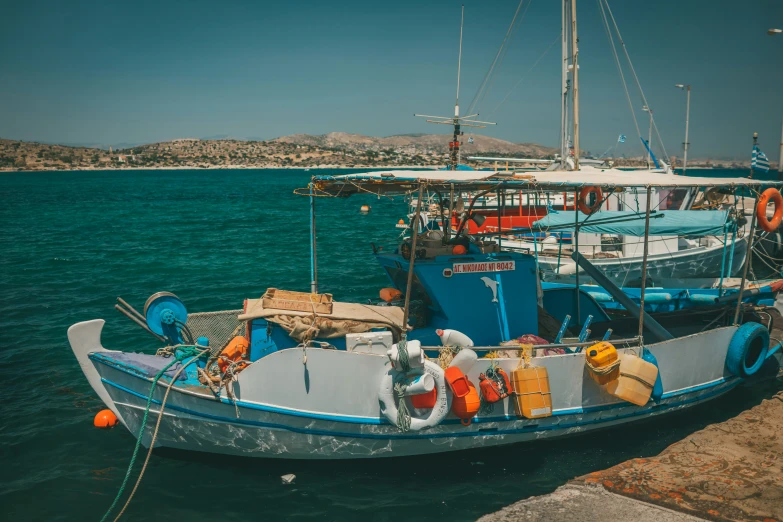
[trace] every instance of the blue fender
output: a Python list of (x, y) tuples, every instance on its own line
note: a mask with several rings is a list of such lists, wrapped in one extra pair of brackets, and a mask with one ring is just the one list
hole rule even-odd
[(658, 402), (662, 397), (663, 393), (663, 389), (660, 369), (658, 365), (657, 358), (648, 349), (644, 348), (643, 351), (642, 359), (647, 362), (655, 365), (659, 370), (656, 379), (652, 392), (651, 397), (654, 401)]
[(768, 350), (770, 338), (769, 333), (763, 325), (753, 322), (749, 322), (740, 326), (733, 336), (729, 345), (726, 361), (726, 367), (730, 373), (738, 377), (746, 378), (755, 374), (763, 365)]

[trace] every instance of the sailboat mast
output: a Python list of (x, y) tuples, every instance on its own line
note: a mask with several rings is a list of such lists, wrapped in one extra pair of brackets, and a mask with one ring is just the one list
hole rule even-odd
[(571, 48), (572, 52), (573, 82), (572, 88), (573, 92), (573, 119), (574, 169), (579, 170), (579, 158), (580, 154), (579, 141), (579, 98), (578, 75), (578, 48), (577, 25), (576, 0), (571, 0)]
[(567, 142), (567, 101), (568, 91), (567, 86), (568, 76), (568, 50), (567, 27), (567, 0), (563, 0), (562, 4), (561, 27), (561, 49), (562, 53), (561, 72), (561, 114), (560, 137), (560, 159), (562, 168), (566, 168)]
[(463, 39), (464, 15), (464, 5), (463, 3), (461, 14), (460, 36), (459, 43), (458, 68), (457, 79), (457, 85), (455, 107), (454, 118), (453, 122), (454, 130), (452, 141), (450, 145), (451, 153), (451, 170), (457, 170), (460, 160), (460, 143), (459, 141), (461, 132), (459, 116), (459, 97), (461, 70), (462, 43)]

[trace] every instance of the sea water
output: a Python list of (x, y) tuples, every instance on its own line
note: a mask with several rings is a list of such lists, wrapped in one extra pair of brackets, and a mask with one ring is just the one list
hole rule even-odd
[[(104, 317), (103, 345), (111, 349), (155, 352), (155, 341), (112, 308), (118, 295), (141, 310), (147, 297), (160, 290), (176, 293), (192, 311), (239, 309), (245, 298), (257, 298), (269, 287), (308, 291), (310, 279), (308, 198), (293, 195), (294, 188), (306, 186), (311, 173), (293, 170), (154, 170), (142, 171), (64, 172), (0, 174), (0, 413), (0, 520), (98, 520), (109, 506), (122, 481), (135, 441), (126, 429), (97, 430), (91, 419), (103, 406), (88, 385), (67, 343), (66, 330), (74, 322)], [(783, 388), (779, 380), (749, 388), (738, 388), (721, 400), (678, 413), (611, 429), (602, 434), (413, 458), (331, 462), (286, 461), (218, 456), (190, 452), (156, 451), (126, 517), (130, 520), (186, 520), (190, 521), (273, 520), (471, 520), (520, 499), (549, 492), (574, 477), (637, 457), (650, 456), (710, 423), (725, 420)], [(405, 200), (366, 195), (349, 198), (317, 198), (319, 288), (340, 300), (365, 301), (389, 283), (372, 258), (372, 246), (393, 248), (401, 231), (393, 225), (407, 213)], [(282, 485), (280, 475), (295, 473), (295, 485)], [(747, 175), (743, 172), (692, 171), (696, 174)], [(373, 207), (367, 215), (359, 211), (364, 203)]]

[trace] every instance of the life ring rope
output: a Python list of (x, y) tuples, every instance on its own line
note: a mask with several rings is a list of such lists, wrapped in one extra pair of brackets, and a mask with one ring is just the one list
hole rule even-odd
[[(756, 218), (760, 227), (767, 232), (773, 232), (777, 230), (783, 221), (783, 197), (777, 189), (773, 188), (769, 188), (763, 192), (760, 196), (755, 210)], [(774, 213), (771, 220), (767, 218), (767, 206), (770, 201), (774, 202), (775, 208)]]

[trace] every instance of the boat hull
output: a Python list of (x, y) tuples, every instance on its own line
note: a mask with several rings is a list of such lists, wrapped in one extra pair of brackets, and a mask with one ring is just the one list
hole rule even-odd
[[(175, 381), (168, 398), (155, 446), (222, 454), (289, 459), (346, 459), (409, 456), (495, 446), (572, 435), (672, 412), (716, 398), (742, 382), (725, 372), (724, 363), (727, 347), (737, 327), (727, 327), (648, 346), (657, 358), (664, 385), (663, 399), (640, 408), (611, 396), (585, 373), (583, 353), (537, 357), (536, 364), (547, 368), (553, 393), (553, 416), (539, 419), (518, 418), (509, 399), (494, 404), (492, 412), (480, 412), (467, 427), (451, 414), (438, 427), (416, 432), (401, 432), (381, 414), (378, 399), (379, 377), (389, 370), (386, 356), (324, 349), (308, 349), (306, 361), (300, 347), (280, 351), (261, 359), (242, 372), (234, 386), (236, 402), (225, 395), (217, 397), (193, 380)], [(150, 374), (117, 361), (119, 352), (106, 351), (99, 343), (102, 320), (76, 324), (69, 331), (72, 347), (91, 385), (135, 437), (139, 434), (152, 381)], [(159, 407), (169, 382), (165, 377), (155, 387), (151, 411), (142, 442), (149, 446)], [(482, 358), (467, 375), (474, 382), (492, 361)], [(516, 367), (519, 359), (493, 359), (508, 371)]]

